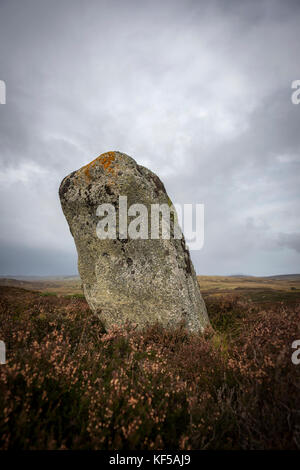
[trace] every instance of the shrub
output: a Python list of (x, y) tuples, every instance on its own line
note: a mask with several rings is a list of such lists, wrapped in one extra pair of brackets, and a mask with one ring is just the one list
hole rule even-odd
[(115, 328), (107, 333), (98, 319), (90, 311), (82, 298), (46, 297), (16, 288), (1, 288), (0, 315), (0, 335), (7, 345), (7, 364), (0, 366), (0, 448), (5, 449), (227, 449), (294, 449), (300, 446), (299, 423), (300, 400), (299, 395), (299, 378), (300, 366), (294, 366), (290, 360), (292, 340), (300, 338), (298, 322), (299, 305), (288, 308), (284, 305), (272, 306), (267, 310), (255, 308), (240, 299), (220, 298), (206, 302), (214, 329), (208, 329), (204, 335), (190, 334), (182, 327), (170, 331), (157, 325), (138, 331), (131, 327)]

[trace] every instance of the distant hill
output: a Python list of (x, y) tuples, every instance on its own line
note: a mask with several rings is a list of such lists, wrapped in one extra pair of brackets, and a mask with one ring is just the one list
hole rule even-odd
[(20, 277), (16, 278), (10, 277), (0, 277), (0, 286), (13, 287), (17, 287), (29, 290), (37, 290), (41, 292), (50, 292), (63, 295), (68, 294), (82, 294), (81, 281), (79, 276), (73, 276), (39, 277), (38, 276), (32, 277)]
[(50, 281), (61, 280), (74, 280), (79, 279), (79, 275), (72, 275), (42, 276), (29, 276), (31, 275), (25, 276), (26, 275), (20, 276), (16, 275), (14, 276), (6, 275), (2, 275), (1, 277), (0, 275), (0, 280), (7, 279), (15, 280), (28, 281), (26, 282), (35, 281), (45, 281), (52, 280)]
[(27, 288), (31, 288), (32, 283), (28, 280), (27, 281), (20, 279), (0, 277), (0, 285), (5, 286), (10, 286)]
[(227, 276), (227, 277), (232, 278), (247, 278), (252, 279), (250, 278), (257, 279), (261, 279), (280, 280), (296, 280), (294, 281), (300, 280), (300, 274), (284, 274), (280, 275), (264, 276), (256, 276), (241, 274), (232, 274)]
[(292, 280), (296, 281), (300, 280), (300, 274), (285, 274), (281, 275), (265, 276), (264, 278), (268, 279), (279, 280)]
[(244, 278), (247, 278), (256, 277), (254, 276), (244, 274), (232, 274), (226, 277)]

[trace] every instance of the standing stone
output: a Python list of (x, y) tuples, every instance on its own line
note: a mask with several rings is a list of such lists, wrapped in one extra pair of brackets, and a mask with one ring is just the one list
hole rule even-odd
[[(119, 152), (104, 153), (87, 165), (64, 178), (59, 189), (60, 201), (78, 252), (78, 267), (86, 299), (91, 309), (100, 317), (107, 329), (115, 325), (123, 325), (127, 322), (136, 324), (141, 327), (158, 322), (167, 327), (173, 327), (183, 322), (190, 331), (202, 331), (209, 323), (205, 305), (201, 295), (196, 276), (184, 238), (176, 239), (172, 236), (168, 239), (140, 239), (124, 238), (124, 233), (119, 231), (119, 216), (121, 212), (119, 196), (127, 196), (128, 209), (132, 204), (143, 204), (148, 208), (149, 235), (151, 222), (151, 204), (166, 204), (173, 207), (162, 182), (156, 175), (146, 168), (137, 164), (131, 157)], [(96, 229), (101, 219), (96, 213), (99, 204), (111, 204), (116, 213), (116, 239), (99, 239)], [(137, 217), (128, 217), (128, 224)], [(176, 215), (173, 230), (176, 224)]]

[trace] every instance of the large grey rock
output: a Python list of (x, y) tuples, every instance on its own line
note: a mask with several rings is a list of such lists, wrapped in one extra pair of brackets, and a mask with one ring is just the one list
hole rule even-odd
[(157, 176), (146, 168), (139, 165), (131, 157), (119, 152), (109, 152), (102, 155), (89, 164), (65, 177), (60, 186), (59, 192), (62, 208), (75, 241), (78, 254), (78, 266), (86, 299), (92, 309), (101, 319), (108, 329), (113, 325), (122, 325), (129, 321), (141, 327), (158, 322), (169, 328), (183, 322), (190, 331), (202, 331), (209, 322), (197, 279), (184, 238), (180, 239), (123, 239), (117, 223), (117, 239), (99, 239), (96, 232), (97, 225), (101, 219), (96, 213), (99, 204), (110, 203), (114, 205), (117, 215), (119, 210), (119, 196), (127, 196), (129, 206), (135, 203), (144, 203), (149, 210), (152, 203), (172, 205), (163, 184)]

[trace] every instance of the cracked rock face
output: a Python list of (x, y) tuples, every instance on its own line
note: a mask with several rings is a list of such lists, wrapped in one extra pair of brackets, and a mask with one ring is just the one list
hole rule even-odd
[[(148, 230), (150, 235), (151, 204), (172, 204), (160, 179), (148, 169), (137, 164), (131, 157), (119, 152), (109, 152), (102, 155), (89, 164), (64, 178), (59, 189), (60, 201), (78, 252), (78, 267), (86, 299), (91, 309), (100, 317), (107, 329), (115, 325), (123, 325), (128, 322), (134, 323), (140, 327), (159, 322), (166, 327), (173, 327), (183, 322), (190, 331), (202, 331), (209, 322), (204, 302), (202, 298), (196, 276), (184, 238), (176, 239), (172, 236), (176, 222), (176, 215), (170, 239), (132, 239), (119, 232), (120, 196), (126, 196), (128, 209), (132, 204), (144, 204), (148, 210)], [(100, 204), (111, 204), (116, 213), (116, 238), (99, 239), (96, 231), (99, 220), (104, 219), (97, 214), (97, 209)], [(137, 217), (128, 217), (128, 224)]]

